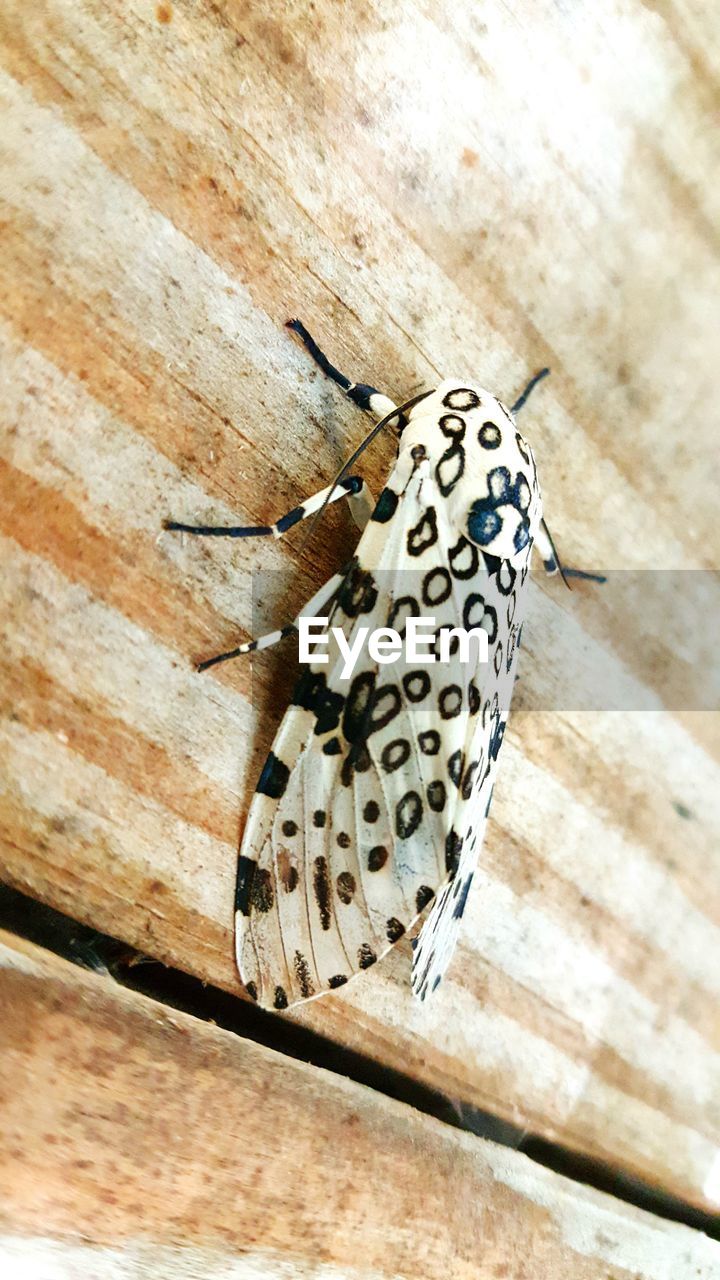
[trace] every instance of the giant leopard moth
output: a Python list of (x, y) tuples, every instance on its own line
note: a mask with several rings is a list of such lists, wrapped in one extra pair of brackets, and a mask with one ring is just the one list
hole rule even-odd
[[(236, 894), (236, 948), (239, 973), (251, 998), (264, 1007), (283, 1009), (337, 988), (374, 964), (428, 912), (414, 946), (411, 989), (422, 999), (438, 985), (451, 958), (481, 844), (512, 692), (532, 548), (538, 547), (548, 573), (560, 568), (543, 516), (533, 451), (518, 431), (513, 415), (546, 370), (536, 376), (511, 410), (476, 383), (449, 380), (399, 406), (370, 386), (353, 383), (333, 367), (299, 320), (289, 322), (320, 367), (354, 402), (380, 420), (365, 443), (382, 427), (392, 423), (398, 435), (398, 457), (376, 504), (360, 476), (343, 476), (271, 526), (213, 527), (166, 521), (166, 528), (217, 537), (279, 536), (332, 501), (347, 497), (362, 533), (353, 559), (301, 611), (304, 616), (323, 614), (351, 640), (360, 618), (376, 627), (397, 626), (405, 616), (433, 613), (437, 627), (480, 626), (488, 632), (488, 663), (467, 670), (427, 664), (403, 671), (373, 663), (367, 654), (349, 683), (339, 680), (340, 658), (331, 648), (329, 665), (311, 664), (303, 670), (257, 784), (240, 848)], [(291, 625), (201, 664), (201, 668), (273, 644), (296, 629)]]

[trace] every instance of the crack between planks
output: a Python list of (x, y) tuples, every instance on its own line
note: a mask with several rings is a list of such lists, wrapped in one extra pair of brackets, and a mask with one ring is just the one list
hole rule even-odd
[(127, 989), (284, 1055), (343, 1076), (453, 1127), (520, 1153), (570, 1181), (586, 1185), (666, 1221), (679, 1223), (720, 1241), (719, 1218), (602, 1161), (532, 1133), (487, 1111), (451, 1098), (434, 1089), (305, 1028), (264, 1011), (234, 995), (143, 954), (127, 944), (79, 922), (0, 881), (0, 928), (83, 968), (97, 972)]

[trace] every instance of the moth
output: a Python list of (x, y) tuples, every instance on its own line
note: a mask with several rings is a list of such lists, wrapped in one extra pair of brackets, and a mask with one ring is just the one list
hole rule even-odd
[[(363, 654), (350, 681), (340, 679), (341, 656), (330, 647), (329, 662), (305, 665), (257, 784), (239, 853), (236, 896), (236, 948), (239, 973), (252, 1000), (278, 1011), (336, 989), (375, 963), (425, 916), (413, 951), (412, 990), (422, 999), (437, 987), (453, 953), (482, 841), (514, 683), (532, 549), (536, 546), (549, 573), (560, 568), (544, 519), (533, 451), (518, 430), (514, 416), (546, 369), (535, 377), (511, 409), (482, 387), (464, 380), (448, 380), (399, 406), (371, 386), (354, 383), (333, 367), (301, 322), (288, 322), (322, 370), (359, 406), (379, 420), (365, 444), (384, 426), (397, 432), (397, 460), (376, 503), (360, 475), (343, 473), (356, 462), (360, 447), (336, 481), (270, 526), (217, 528), (166, 521), (167, 528), (209, 536), (280, 537), (331, 502), (346, 498), (362, 534), (355, 555), (300, 612), (307, 617), (325, 617), (352, 642), (360, 625), (401, 630), (408, 617), (432, 617), (437, 631), (459, 625), (488, 632), (488, 660), (485, 664), (420, 662), (413, 666), (378, 662)], [(203, 663), (201, 668), (275, 643), (297, 628), (299, 621)]]

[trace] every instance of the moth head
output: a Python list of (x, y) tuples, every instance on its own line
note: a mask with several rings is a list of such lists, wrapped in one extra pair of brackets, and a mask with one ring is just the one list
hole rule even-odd
[(509, 559), (523, 552), (532, 540), (541, 516), (540, 498), (533, 454), (506, 406), (483, 387), (463, 381), (447, 380), (410, 410), (402, 437), (402, 449), (423, 445), (430, 456), (440, 499), (445, 501), (450, 524), (486, 553)]

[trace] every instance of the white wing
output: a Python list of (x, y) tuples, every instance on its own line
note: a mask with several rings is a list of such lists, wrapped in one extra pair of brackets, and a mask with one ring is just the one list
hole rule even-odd
[[(239, 970), (248, 990), (262, 1005), (282, 1008), (339, 986), (380, 958), (413, 924), (455, 868), (454, 822), (466, 777), (463, 766), (469, 723), (479, 715), (480, 700), (442, 667), (374, 665), (366, 652), (350, 682), (340, 681), (340, 657), (329, 663), (306, 668), (278, 733), (253, 800), (240, 853), (236, 915)], [(439, 625), (454, 625), (467, 592), (465, 582), (448, 567), (448, 551), (455, 547), (451, 531), (443, 525), (444, 506), (428, 467), (402, 456), (359, 544), (357, 556), (329, 610), (331, 626), (341, 626), (351, 644), (359, 626), (403, 628), (403, 617), (432, 611)]]
[(489, 644), (489, 660), (482, 688), (482, 708), (479, 717), (468, 725), (469, 745), (466, 758), (479, 763), (473, 777), (466, 772), (461, 794), (462, 808), (456, 820), (457, 873), (439, 893), (414, 945), (412, 990), (422, 999), (437, 988), (454, 953), (462, 918), (482, 844), (495, 779), (498, 756), (508, 716), (515, 676), (531, 549), (531, 544), (513, 561), (484, 557), (487, 570), (482, 591), (487, 607), (492, 610), (497, 623), (495, 641)]

